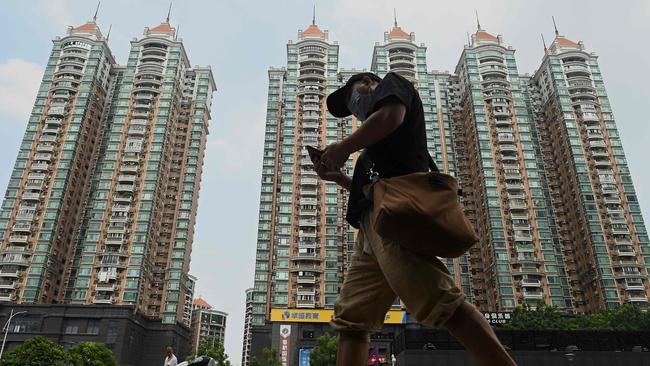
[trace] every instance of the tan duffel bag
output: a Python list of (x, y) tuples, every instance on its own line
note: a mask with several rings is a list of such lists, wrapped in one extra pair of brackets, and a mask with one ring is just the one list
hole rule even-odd
[(474, 229), (463, 213), (463, 209), (457, 198), (459, 189), (457, 180), (452, 176), (436, 172), (421, 172), (388, 178), (381, 178), (372, 183), (371, 190), (373, 207), (370, 219), (375, 231), (383, 238), (396, 242), (418, 254), (448, 258), (455, 258), (461, 256), (479, 240)]

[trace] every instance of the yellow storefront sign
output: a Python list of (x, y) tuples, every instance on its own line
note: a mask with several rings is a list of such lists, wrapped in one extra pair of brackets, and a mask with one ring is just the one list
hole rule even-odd
[[(296, 322), (319, 323), (328, 323), (332, 319), (334, 311), (332, 310), (318, 309), (291, 309), (273, 308), (271, 311), (271, 322)], [(384, 323), (387, 324), (406, 324), (406, 311), (401, 311), (391, 310), (386, 315)]]

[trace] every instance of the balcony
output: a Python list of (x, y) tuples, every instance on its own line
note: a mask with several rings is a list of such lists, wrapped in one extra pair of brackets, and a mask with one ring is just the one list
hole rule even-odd
[(522, 280), (520, 282), (522, 286), (527, 287), (541, 287), (541, 281), (538, 279), (530, 279), (522, 278)]
[(135, 175), (119, 175), (118, 178), (118, 182), (126, 182), (132, 184), (136, 181), (137, 176)]
[(509, 117), (510, 115), (510, 114), (509, 110), (505, 109), (494, 109), (493, 112), (493, 116), (496, 117)]
[(506, 133), (499, 133), (498, 136), (498, 142), (501, 143), (514, 143), (515, 141), (514, 135)]
[(38, 145), (37, 146), (37, 151), (40, 152), (53, 153), (55, 148), (55, 146), (54, 145), (44, 144), (40, 144)]
[(132, 117), (136, 119), (148, 119), (150, 116), (150, 112), (146, 111), (134, 110), (132, 113)]
[(51, 106), (48, 111), (47, 114), (49, 116), (58, 116), (63, 117), (65, 114), (65, 107), (55, 107)]
[(318, 180), (313, 178), (302, 178), (301, 177), (300, 182), (301, 185), (314, 186), (318, 185)]
[(605, 148), (608, 146), (602, 141), (589, 141), (589, 146), (592, 148)]
[(39, 139), (40, 142), (46, 142), (53, 143), (57, 141), (57, 136), (53, 135), (41, 135), (41, 137)]
[(632, 246), (621, 246), (617, 245), (616, 254), (620, 257), (636, 257), (636, 253), (633, 248)]
[(299, 308), (315, 308), (315, 301), (313, 300), (297, 300), (296, 303), (296, 307)]
[(31, 259), (21, 254), (15, 254), (13, 255), (7, 255), (4, 257), (0, 259), (0, 264), (14, 264), (23, 266), (27, 266)]
[(127, 154), (122, 157), (122, 161), (125, 162), (130, 162), (139, 163), (140, 161), (140, 156), (138, 155)]
[(30, 170), (33, 171), (47, 171), (49, 167), (49, 164), (47, 163), (32, 163), (30, 167)]
[(522, 295), (524, 298), (525, 299), (543, 299), (543, 292), (541, 291), (521, 291)]
[(125, 243), (125, 242), (124, 238), (110, 237), (112, 238), (106, 238), (105, 240), (105, 244), (108, 245), (121, 245)]
[(139, 166), (137, 165), (132, 165), (122, 164), (120, 167), (120, 172), (131, 173), (137, 173), (139, 168)]
[(2, 269), (4, 270), (0, 270), (0, 277), (16, 278), (20, 277), (21, 273), (21, 271), (17, 270), (8, 270)]
[(644, 293), (639, 293), (637, 294), (633, 293), (629, 293), (625, 295), (625, 301), (629, 303), (646, 303), (648, 302), (648, 298), (646, 294)]
[(310, 284), (314, 284), (316, 280), (316, 277), (312, 275), (311, 276), (299, 275), (297, 277), (297, 282), (298, 284), (305, 283)]
[(501, 144), (499, 148), (501, 152), (502, 151), (506, 151), (515, 152), (517, 151), (517, 146), (511, 143), (503, 143), (505, 144)]
[(307, 219), (302, 219), (300, 220), (299, 221), (299, 226), (302, 227), (315, 227), (318, 225), (318, 221), (317, 220)]
[(147, 130), (145, 126), (139, 125), (131, 125), (128, 131), (128, 134), (134, 136), (142, 136), (146, 134)]
[(508, 183), (506, 182), (505, 186), (508, 191), (520, 191), (524, 189), (524, 185), (521, 183)]
[(96, 304), (112, 304), (114, 301), (114, 296), (109, 296), (95, 295), (93, 298), (93, 303)]
[(0, 294), (0, 302), (11, 302), (16, 300), (17, 298), (17, 296), (15, 294), (11, 293), (3, 293), (5, 294)]
[(18, 283), (14, 281), (7, 281), (9, 282), (4, 281), (2, 282), (0, 282), (0, 289), (14, 289), (19, 287), (20, 286), (19, 283)]
[(16, 219), (23, 220), (33, 220), (35, 216), (36, 212), (34, 211), (27, 211), (21, 212), (19, 211), (16, 216)]
[(120, 192), (128, 192), (133, 193), (135, 188), (136, 187), (132, 184), (118, 184), (116, 188), (117, 191)]
[(9, 242), (12, 243), (20, 243), (25, 244), (28, 242), (29, 236), (27, 235), (10, 235), (9, 238)]
[(31, 222), (18, 222), (13, 225), (12, 230), (14, 232), (30, 232), (32, 227), (32, 226)]
[(116, 286), (115, 285), (111, 285), (97, 284), (95, 288), (97, 292), (113, 292), (116, 290)]
[(642, 279), (631, 279), (629, 278), (624, 280), (624, 286), (625, 290), (632, 291), (645, 291), (645, 288)]
[(126, 196), (114, 195), (113, 197), (113, 201), (117, 203), (117, 202), (122, 203), (129, 203), (132, 201), (132, 197), (130, 196)]
[(45, 123), (49, 125), (60, 126), (62, 122), (62, 119), (60, 118), (53, 118), (49, 117), (45, 119)]
[(303, 118), (302, 127), (304, 129), (318, 129), (320, 126), (321, 125), (317, 122), (311, 122), (305, 121)]
[(517, 200), (510, 200), (509, 203), (509, 208), (511, 209), (520, 210), (524, 210), (528, 208), (527, 204), (525, 201)]
[[(30, 192), (24, 192), (22, 196), (22, 199), (26, 201), (36, 201), (40, 200), (40, 193)], [(40, 189), (42, 187), (42, 183), (38, 188)]]
[(316, 205), (318, 204), (318, 200), (315, 198), (304, 197), (300, 197), (299, 202), (300, 205)]

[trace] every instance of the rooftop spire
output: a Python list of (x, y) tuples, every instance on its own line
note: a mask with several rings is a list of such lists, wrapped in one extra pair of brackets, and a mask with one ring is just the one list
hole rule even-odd
[(316, 25), (315, 19), (316, 15), (316, 7), (314, 3), (313, 8), (313, 12), (312, 25)]
[(546, 53), (547, 49), (547, 48), (543, 34), (542, 32), (541, 36), (543, 44), (544, 50)]
[(559, 34), (556, 23), (553, 15), (552, 18), (553, 23), (556, 36), (559, 36)]
[(477, 30), (481, 30), (481, 28), (478, 12), (476, 9), (475, 11), (477, 23)]
[(172, 4), (171, 0), (170, 2), (167, 15), (166, 19), (166, 23), (169, 23), (170, 19), (170, 15)]
[(96, 22), (97, 17), (99, 8), (101, 3), (99, 0), (98, 2), (95, 13), (94, 14), (93, 18), (93, 22)]
[(394, 8), (394, 26), (396, 27), (398, 26), (396, 14), (396, 8)]
[(468, 47), (469, 46), (471, 46), (471, 41), (469, 32), (467, 32)]
[(112, 24), (110, 24), (108, 32), (106, 37), (106, 41), (108, 41), (110, 37), (110, 35), (112, 28)]

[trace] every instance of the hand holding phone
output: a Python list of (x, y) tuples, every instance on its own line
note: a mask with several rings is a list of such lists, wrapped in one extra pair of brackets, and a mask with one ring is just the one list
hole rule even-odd
[(318, 167), (319, 162), (320, 164), (320, 159), (323, 152), (320, 150), (312, 146), (306, 146), (306, 148), (309, 154), (311, 160), (314, 165), (315, 171)]

